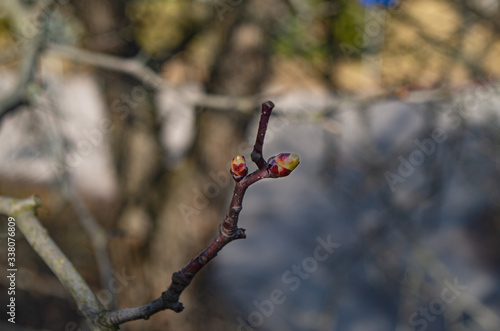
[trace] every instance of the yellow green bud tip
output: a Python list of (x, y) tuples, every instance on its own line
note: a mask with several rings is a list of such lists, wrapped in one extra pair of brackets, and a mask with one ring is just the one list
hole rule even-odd
[(268, 161), (268, 170), (272, 177), (283, 177), (287, 176), (297, 167), (300, 162), (300, 158), (297, 154), (289, 153), (281, 153), (274, 157), (271, 157)]
[(297, 167), (300, 162), (300, 158), (299, 155), (292, 153), (281, 153), (276, 156), (276, 163), (281, 166), (288, 170), (292, 171)]
[(233, 177), (235, 181), (239, 182), (243, 177), (247, 175), (248, 171), (248, 169), (246, 165), (246, 161), (244, 157), (240, 155), (236, 155), (232, 160), (230, 172)]

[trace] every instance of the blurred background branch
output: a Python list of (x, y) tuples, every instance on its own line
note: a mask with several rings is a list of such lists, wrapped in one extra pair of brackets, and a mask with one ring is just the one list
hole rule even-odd
[(49, 6), (40, 8), (39, 12), (35, 13), (34, 15), (38, 16), (43, 14), (44, 16), (41, 20), (41, 27), (39, 32), (34, 37), (29, 40), (25, 41), (23, 52), (24, 55), (20, 64), (19, 65), (19, 72), (17, 76), (17, 82), (12, 91), (10, 92), (4, 97), (0, 99), (0, 122), (6, 114), (15, 110), (19, 107), (24, 105), (28, 105), (32, 97), (32, 91), (30, 91), (37, 69), (39, 58), (45, 46), (47, 40), (48, 30), (48, 22), (53, 9)]
[(40, 197), (33, 196), (23, 200), (19, 200), (6, 197), (0, 197), (0, 214), (11, 216), (15, 219), (16, 228), (20, 230), (31, 246), (50, 268), (61, 282), (77, 304), (79, 310), (85, 317), (89, 323), (89, 327), (93, 330), (102, 330), (101, 326), (97, 323), (97, 313), (103, 311), (104, 308), (88, 286), (85, 281), (76, 270), (70, 261), (59, 248), (50, 237), (47, 231), (39, 222), (36, 217), (36, 208), (41, 205)]

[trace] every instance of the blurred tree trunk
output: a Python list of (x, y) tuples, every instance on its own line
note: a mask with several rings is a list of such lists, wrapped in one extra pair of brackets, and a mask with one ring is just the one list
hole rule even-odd
[[(119, 294), (121, 307), (139, 305), (159, 296), (169, 285), (172, 273), (180, 269), (204, 247), (217, 230), (217, 226), (224, 214), (233, 182), (228, 172), (229, 162), (238, 151), (237, 146), (245, 139), (246, 127), (252, 114), (201, 108), (196, 111), (196, 136), (189, 154), (178, 168), (169, 170), (165, 167), (164, 156), (158, 133), (160, 127), (154, 103), (154, 92), (135, 79), (121, 73), (99, 72), (99, 76), (114, 126), (111, 139), (119, 191), (118, 202), (120, 209), (115, 225), (123, 231), (123, 237), (112, 240), (111, 247), (115, 271), (126, 270), (126, 274), (136, 276)], [(220, 43), (206, 88), (207, 92), (237, 96), (251, 95), (259, 92), (269, 73), (269, 40), (265, 33), (270, 21), (257, 3), (249, 5), (243, 4), (223, 13), (219, 27)], [(132, 38), (128, 39), (131, 30), (122, 1), (76, 1), (76, 3), (88, 29), (87, 48), (126, 57), (136, 54), (138, 48)], [(196, 280), (180, 298), (186, 308), (183, 313), (164, 312), (151, 317), (151, 330), (162, 324), (163, 329), (182, 330), (220, 329), (213, 309)], [(126, 326), (133, 330), (134, 322)]]

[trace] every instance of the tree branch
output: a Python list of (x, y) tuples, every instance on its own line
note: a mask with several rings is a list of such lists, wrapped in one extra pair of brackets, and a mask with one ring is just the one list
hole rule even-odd
[(19, 69), (18, 80), (13, 90), (5, 97), (0, 100), (0, 122), (4, 116), (20, 107), (29, 103), (28, 88), (29, 85), (33, 80), (40, 55), (44, 47), (44, 45), (47, 35), (48, 18), (43, 21), (45, 22), (41, 31), (31, 42), (26, 45), (25, 54), (20, 64)]
[(259, 169), (245, 176), (240, 180), (236, 182), (234, 191), (227, 215), (223, 219), (219, 227), (219, 233), (203, 251), (179, 271), (173, 274), (171, 283), (167, 290), (158, 298), (151, 302), (145, 305), (133, 308), (129, 308), (106, 313), (102, 315), (101, 320), (103, 324), (116, 326), (129, 321), (140, 319), (146, 319), (158, 312), (163, 310), (170, 309), (176, 312), (180, 312), (184, 309), (183, 305), (179, 301), (180, 296), (200, 270), (215, 257), (222, 248), (233, 240), (246, 238), (245, 229), (238, 228), (238, 223), (239, 215), (242, 209), (243, 199), (247, 189), (251, 185), (264, 178), (272, 178), (273, 176), (268, 169), (262, 154), (262, 149), (268, 121), (274, 104), (270, 101), (263, 104), (257, 137), (252, 159), (254, 154), (258, 157), (255, 162), (259, 165)]
[(22, 200), (5, 197), (0, 197), (0, 213), (14, 218), (18, 229), (22, 232), (27, 241), (54, 273), (71, 295), (77, 304), (78, 309), (83, 314), (92, 330), (116, 330), (116, 327), (107, 327), (100, 325), (97, 319), (99, 315), (104, 309), (102, 305), (76, 269), (48, 234), (46, 229), (42, 226), (36, 217), (36, 208), (41, 205), (40, 197), (32, 196)]
[(90, 51), (70, 46), (52, 43), (47, 46), (49, 52), (55, 55), (69, 59), (73, 61), (77, 62), (102, 68), (107, 70), (125, 73), (140, 80), (147, 86), (155, 89), (163, 84), (163, 79), (153, 70), (136, 59), (132, 58), (124, 58), (107, 54)]
[(266, 168), (266, 163), (263, 157), (263, 146), (266, 130), (267, 132), (267, 126), (273, 109), (275, 105), (270, 101), (268, 101), (262, 104), (261, 115), (255, 145), (254, 143), (254, 148), (251, 154), (251, 158), (253, 162), (255, 162), (259, 169), (263, 169)]
[(198, 256), (193, 259), (183, 268), (172, 275), (172, 281), (166, 292), (162, 293), (161, 297), (145, 305), (138, 307), (124, 309), (106, 313), (101, 320), (104, 324), (118, 325), (130, 321), (140, 319), (147, 319), (152, 315), (162, 310), (170, 309), (176, 312), (180, 312), (184, 309), (183, 305), (179, 301), (180, 295), (200, 270), (215, 257), (222, 248), (233, 240), (246, 238), (245, 229), (238, 228), (238, 222), (239, 214), (242, 208), (242, 203), (244, 195), (248, 187), (258, 181), (265, 178), (271, 178), (267, 169), (259, 169), (247, 176), (235, 185), (234, 194), (229, 209), (228, 213), (220, 225), (219, 229), (219, 233), (206, 248)]

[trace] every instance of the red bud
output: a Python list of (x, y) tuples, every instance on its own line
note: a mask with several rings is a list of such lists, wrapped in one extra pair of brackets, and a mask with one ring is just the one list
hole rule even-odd
[(281, 153), (274, 157), (271, 157), (268, 161), (268, 171), (270, 172), (271, 176), (275, 178), (288, 176), (298, 165), (300, 162), (300, 158), (297, 154), (287, 153)]
[(248, 169), (246, 165), (246, 161), (244, 157), (240, 155), (236, 155), (232, 160), (230, 172), (236, 182), (238, 182), (246, 176), (248, 172)]

